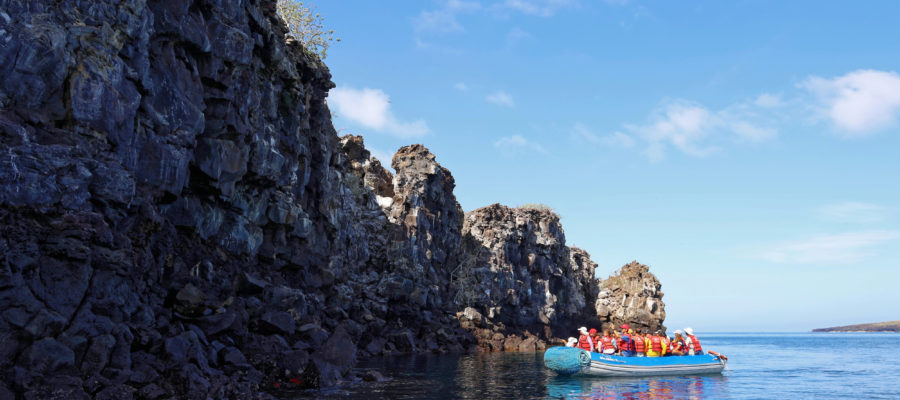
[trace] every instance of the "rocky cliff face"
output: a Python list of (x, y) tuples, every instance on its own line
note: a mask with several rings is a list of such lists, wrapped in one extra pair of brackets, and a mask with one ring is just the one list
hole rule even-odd
[(634, 329), (665, 330), (663, 323), (665, 318), (665, 305), (662, 300), (663, 294), (660, 282), (649, 270), (648, 266), (633, 261), (602, 282), (596, 302), (596, 313), (602, 319), (604, 328), (616, 328), (626, 322)]
[[(512, 208), (495, 204), (467, 213), (463, 230), (463, 262), (454, 275), (457, 291), (457, 302), (469, 307), (459, 314), (463, 326), (474, 331), (482, 347), (498, 350), (505, 348), (522, 348), (518, 340), (536, 337), (528, 348), (541, 348), (555, 336), (565, 336), (574, 326), (587, 324), (596, 318), (591, 305), (597, 297), (598, 282), (593, 276), (595, 265), (584, 250), (566, 247), (564, 233), (557, 216), (553, 211), (523, 208)], [(516, 334), (513, 339), (506, 339), (503, 334)]]
[[(285, 389), (333, 384), (345, 378), (357, 357), (400, 352), (460, 351), (474, 347), (486, 328), (505, 348), (532, 349), (574, 320), (592, 317), (597, 290), (591, 261), (585, 252), (567, 246), (557, 217), (544, 212), (489, 206), (466, 219), (453, 194), (454, 177), (421, 145), (402, 147), (392, 159), (393, 174), (367, 153), (360, 137), (335, 135), (325, 100), (332, 83), (327, 68), (285, 35), (272, 0), (191, 1), (123, 0), (45, 2), (0, 0), (0, 271), (0, 399), (16, 394), (26, 398), (266, 398)], [(482, 277), (484, 296), (473, 299), (459, 290), (466, 275)]]
[[(344, 153), (332, 126), (324, 98), (332, 85), (327, 69), (285, 36), (271, 1), (64, 1), (49, 3), (1, 0), (0, 9), (0, 133), (3, 145), (0, 158), (0, 223), (5, 231), (0, 243), (0, 334), (0, 395), (16, 391), (28, 397), (157, 397), (176, 394), (192, 398), (255, 397), (276, 387), (331, 385), (347, 372), (358, 355), (403, 351), (458, 351), (468, 346), (470, 336), (458, 327), (448, 301), (449, 270), (462, 216), (452, 194), (453, 178), (420, 146), (397, 155), (398, 180), (389, 187), (375, 184), (381, 197), (395, 199), (387, 215), (375, 195), (358, 180), (352, 152)], [(372, 164), (361, 168), (378, 171), (381, 184), (389, 174)]]

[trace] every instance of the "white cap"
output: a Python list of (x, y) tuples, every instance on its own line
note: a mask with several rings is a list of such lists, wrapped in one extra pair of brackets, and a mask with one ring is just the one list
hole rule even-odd
[(573, 337), (569, 337), (567, 341), (566, 346), (570, 347), (574, 347), (575, 345), (578, 341), (579, 340)]
[(586, 334), (587, 332), (587, 328), (585, 327), (580, 327), (578, 330), (581, 332)]
[(679, 329), (679, 330), (674, 331), (674, 334), (681, 334), (685, 333), (683, 331)]
[(689, 335), (693, 335), (694, 333), (692, 329), (693, 328), (688, 327), (686, 328), (684, 328), (684, 332)]

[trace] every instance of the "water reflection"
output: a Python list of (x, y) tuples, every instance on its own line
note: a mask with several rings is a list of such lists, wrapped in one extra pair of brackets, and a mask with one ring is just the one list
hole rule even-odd
[(543, 353), (491, 353), (464, 355), (427, 355), (384, 357), (365, 360), (360, 363), (359, 370), (376, 369), (392, 379), (385, 382), (361, 383), (328, 390), (307, 392), (299, 396), (305, 398), (354, 400), (392, 399), (497, 399), (501, 398), (520, 399), (693, 399), (729, 397), (725, 388), (725, 377), (719, 375), (705, 376), (638, 378), (629, 379), (617, 378), (561, 377), (543, 367)]
[(547, 383), (548, 399), (600, 399), (605, 400), (622, 399), (633, 400), (690, 399), (717, 398), (727, 397), (726, 388), (726, 381), (727, 377), (719, 375), (701, 376), (654, 377), (642, 378), (613, 378), (569, 377), (558, 376), (554, 377)]

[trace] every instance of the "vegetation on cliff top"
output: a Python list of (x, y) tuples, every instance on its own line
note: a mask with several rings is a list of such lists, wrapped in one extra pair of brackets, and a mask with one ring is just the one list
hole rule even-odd
[(327, 50), (332, 42), (340, 42), (340, 38), (334, 36), (334, 30), (329, 30), (325, 28), (323, 17), (318, 13), (314, 13), (313, 7), (308, 7), (302, 1), (292, 0), (278, 0), (277, 5), (277, 13), (283, 20), (289, 30), (289, 34), (297, 40), (301, 42), (306, 49), (319, 56), (320, 59), (324, 60), (327, 54)]

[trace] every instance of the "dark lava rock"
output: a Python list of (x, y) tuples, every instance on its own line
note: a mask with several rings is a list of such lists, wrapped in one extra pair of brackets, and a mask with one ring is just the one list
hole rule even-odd
[(25, 364), (30, 370), (41, 373), (50, 373), (68, 367), (74, 366), (75, 361), (74, 352), (53, 338), (46, 338), (37, 341), (30, 347), (25, 352), (22, 357)]
[(295, 330), (295, 322), (291, 314), (286, 312), (274, 311), (268, 311), (262, 315), (259, 321), (260, 328), (263, 332), (279, 334), (292, 335)]

